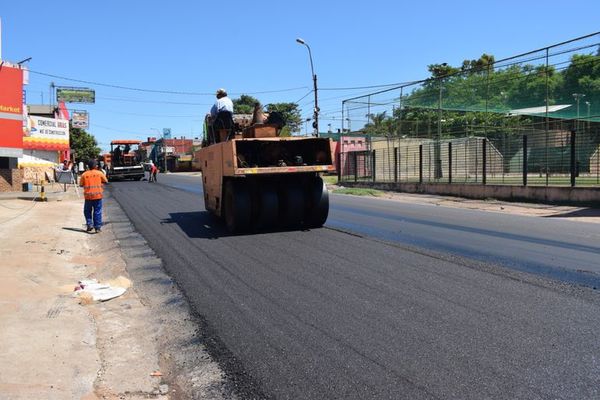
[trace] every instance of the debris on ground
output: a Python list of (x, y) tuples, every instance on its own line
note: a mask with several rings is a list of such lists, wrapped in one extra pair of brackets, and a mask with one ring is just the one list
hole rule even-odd
[(80, 298), (80, 304), (90, 304), (95, 301), (106, 301), (123, 295), (131, 285), (130, 280), (120, 275), (117, 279), (110, 280), (105, 283), (99, 283), (96, 279), (80, 280), (74, 290), (76, 295)]

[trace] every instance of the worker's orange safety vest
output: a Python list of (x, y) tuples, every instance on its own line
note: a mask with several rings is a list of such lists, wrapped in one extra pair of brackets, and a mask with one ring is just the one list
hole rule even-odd
[(102, 183), (107, 183), (108, 181), (106, 177), (103, 173), (98, 170), (90, 170), (83, 173), (80, 179), (80, 184), (84, 189), (84, 196), (85, 200), (95, 200), (102, 199), (103, 190)]

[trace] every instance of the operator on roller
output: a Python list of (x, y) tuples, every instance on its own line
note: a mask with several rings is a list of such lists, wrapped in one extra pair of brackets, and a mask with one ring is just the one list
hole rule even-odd
[(225, 89), (221, 88), (216, 91), (217, 100), (210, 110), (210, 114), (212, 123), (214, 139), (215, 142), (219, 142), (221, 138), (219, 137), (218, 132), (221, 130), (230, 130), (233, 126), (233, 113), (234, 109), (232, 100), (229, 98)]

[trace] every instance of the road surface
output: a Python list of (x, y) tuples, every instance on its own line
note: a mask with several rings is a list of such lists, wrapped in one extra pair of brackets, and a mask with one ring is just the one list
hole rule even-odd
[[(571, 399), (598, 398), (600, 394), (600, 299), (593, 289), (554, 281), (488, 262), (505, 259), (521, 269), (518, 264), (518, 250), (551, 265), (551, 248), (568, 253), (563, 260), (592, 260), (600, 251), (593, 237), (597, 230), (559, 224), (536, 227), (532, 220), (515, 227), (515, 221), (462, 210), (447, 211), (431, 206), (425, 210), (386, 202), (335, 196), (328, 228), (299, 232), (278, 232), (231, 236), (203, 209), (198, 176), (159, 175), (160, 183), (134, 182), (112, 183), (110, 190), (185, 293), (193, 309), (202, 318), (204, 340), (245, 397), (267, 397), (281, 399), (399, 399), (544, 399), (548, 398)], [(456, 241), (471, 252), (471, 257), (458, 256)], [(553, 237), (548, 227), (565, 230), (565, 239)], [(492, 252), (483, 251), (481, 243), (496, 243)], [(564, 267), (568, 274), (593, 275)], [(549, 269), (554, 275), (563, 261)], [(581, 266), (591, 270), (596, 264)]]

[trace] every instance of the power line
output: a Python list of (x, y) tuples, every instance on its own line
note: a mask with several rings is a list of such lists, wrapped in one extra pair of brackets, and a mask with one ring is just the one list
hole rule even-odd
[(129, 98), (107, 97), (98, 97), (97, 95), (96, 99), (119, 101), (139, 103), (162, 104), (186, 105), (199, 106), (204, 106), (209, 107), (213, 104), (204, 103), (182, 102), (167, 101), (159, 100), (151, 100), (133, 99)]
[[(179, 95), (202, 96), (214, 96), (214, 92), (192, 92), (169, 90), (164, 90), (141, 88), (119, 85), (99, 82), (79, 79), (62, 76), (33, 70), (29, 70), (29, 72), (35, 74), (63, 80), (87, 84), (97, 86), (107, 87), (117, 89), (151, 93), (170, 94)], [(300, 87), (281, 89), (265, 91), (232, 93), (231, 94), (235, 95), (248, 94), (252, 95), (261, 94), (277, 93), (294, 91), (308, 88), (305, 86)]]
[(121, 112), (111, 110), (101, 109), (94, 109), (94, 112), (107, 112), (112, 114), (123, 115), (127, 115), (143, 117), (177, 118), (195, 118), (200, 116), (198, 115), (176, 115), (154, 114), (143, 114), (139, 113)]
[(295, 102), (297, 104), (305, 98), (312, 93), (313, 93), (314, 90), (311, 90), (308, 92), (303, 96)]

